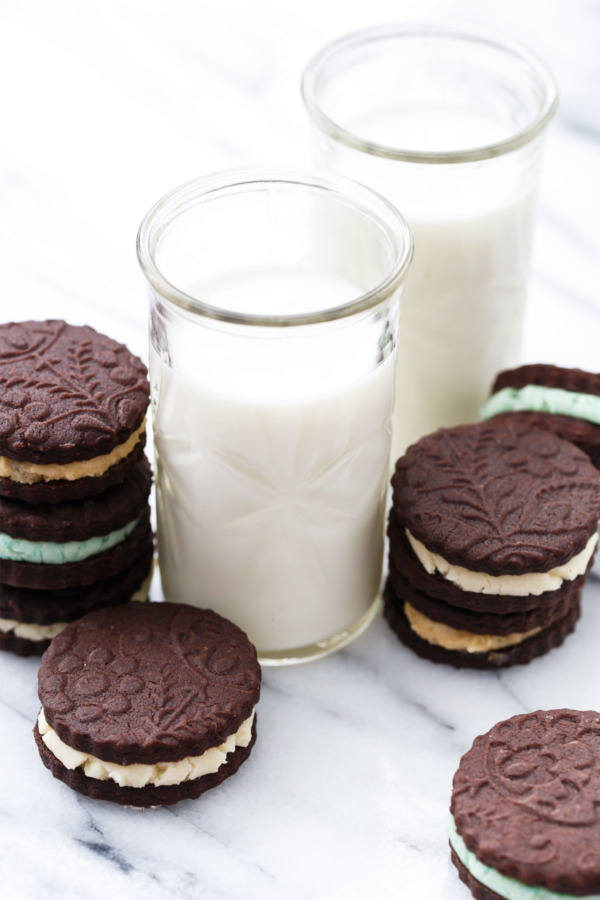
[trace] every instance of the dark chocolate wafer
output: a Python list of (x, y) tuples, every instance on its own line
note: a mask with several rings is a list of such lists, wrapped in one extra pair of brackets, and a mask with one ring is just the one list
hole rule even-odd
[[(519, 596), (488, 594), (463, 590), (437, 573), (429, 574), (415, 555), (406, 537), (405, 532), (399, 525), (392, 510), (388, 529), (391, 566), (394, 571), (400, 573), (418, 591), (432, 598), (454, 607), (483, 614), (524, 614), (535, 609), (547, 611), (553, 619), (560, 617), (559, 611), (569, 605), (574, 590), (578, 591), (583, 581), (582, 576), (572, 581), (565, 581), (559, 588), (536, 594), (527, 594)], [(587, 567), (587, 572), (593, 563), (591, 559)]]
[(89, 585), (104, 578), (109, 578), (125, 570), (136, 557), (152, 544), (153, 538), (150, 522), (150, 507), (146, 506), (132, 532), (123, 540), (111, 548), (93, 555), (81, 561), (69, 563), (51, 564), (26, 562), (4, 559), (0, 561), (0, 577), (3, 584), (37, 590), (62, 590), (79, 586)]
[(525, 664), (559, 646), (573, 630), (580, 613), (580, 603), (574, 603), (567, 616), (518, 644), (500, 649), (473, 653), (461, 650), (451, 650), (424, 640), (412, 629), (396, 596), (387, 584), (384, 590), (384, 615), (390, 626), (401, 642), (413, 650), (421, 657), (430, 661), (448, 664), (456, 668), (489, 669)]
[[(567, 404), (565, 413), (558, 412), (564, 399), (563, 390), (574, 395), (590, 395), (600, 398), (600, 375), (575, 368), (566, 368), (548, 364), (531, 364), (500, 372), (492, 386), (491, 397), (502, 391), (518, 392), (516, 407), (505, 412), (496, 412), (497, 406), (494, 399), (482, 409), (482, 416), (488, 419), (489, 415), (514, 417), (515, 421), (527, 427), (548, 430), (561, 437), (574, 443), (588, 455), (596, 467), (600, 469), (600, 423), (586, 418), (581, 403)], [(544, 410), (539, 410), (541, 396), (537, 395), (536, 409), (522, 409), (532, 402), (532, 397), (521, 391), (530, 387), (550, 389), (548, 396), (542, 395)], [(559, 404), (553, 394), (557, 389), (560, 397)], [(516, 403), (511, 399), (509, 404), (512, 408)]]
[(16, 587), (0, 583), (0, 618), (44, 625), (60, 622), (72, 621), (91, 611), (107, 606), (115, 606), (128, 602), (147, 577), (151, 569), (153, 557), (153, 541), (149, 541), (140, 554), (132, 559), (124, 571), (84, 586), (79, 586), (62, 590), (36, 590)]
[(108, 454), (125, 441), (142, 425), (148, 404), (149, 390), (146, 366), (124, 346), (87, 326), (74, 326), (58, 320), (7, 323), (0, 326), (0, 454), (10, 459), (40, 464), (65, 464)]
[(140, 437), (131, 453), (113, 465), (100, 475), (77, 478), (75, 480), (59, 479), (47, 481), (40, 481), (31, 484), (19, 482), (7, 477), (0, 477), (0, 496), (35, 505), (61, 503), (95, 496), (123, 483), (130, 476), (137, 465), (143, 458), (146, 441), (145, 431)]
[(528, 364), (500, 372), (493, 383), (491, 394), (507, 387), (521, 388), (530, 385), (535, 385), (561, 389), (573, 392), (600, 395), (600, 374), (590, 372), (576, 368), (567, 368), (549, 364)]
[(495, 892), (481, 884), (466, 868), (459, 859), (454, 851), (451, 848), (451, 860), (458, 872), (460, 879), (469, 889), (475, 900), (506, 900)]
[[(600, 892), (600, 818), (597, 813), (600, 802), (600, 713), (556, 708), (523, 714), (494, 725), (489, 732), (476, 738), (471, 748), (462, 758), (454, 778), (451, 805), (456, 831), (466, 847), (487, 870), (528, 885), (571, 896), (597, 896)], [(477, 880), (490, 881), (489, 872), (479, 870)], [(457, 855), (461, 855), (460, 843), (454, 844), (451, 832), (450, 839)], [(468, 856), (463, 856), (463, 864), (469, 866)]]
[[(0, 532), (29, 541), (56, 542), (82, 541), (93, 537), (105, 535), (120, 529), (138, 517), (146, 506), (152, 483), (152, 473), (148, 460), (143, 456), (124, 482), (97, 496), (54, 504), (34, 505), (0, 496)], [(5, 580), (0, 572), (0, 581)]]
[(600, 426), (591, 423), (584, 420), (564, 415), (553, 413), (520, 411), (502, 413), (495, 416), (495, 420), (509, 419), (525, 428), (546, 430), (574, 444), (587, 454), (596, 468), (600, 468)]
[(390, 561), (388, 580), (391, 590), (401, 604), (407, 602), (431, 620), (445, 624), (454, 629), (467, 631), (474, 634), (495, 635), (507, 635), (517, 633), (525, 633), (537, 628), (544, 628), (565, 617), (573, 605), (578, 603), (586, 576), (580, 576), (572, 581), (565, 581), (559, 590), (546, 592), (542, 595), (550, 598), (549, 604), (522, 611), (510, 612), (503, 612), (505, 598), (516, 602), (517, 598), (496, 597), (496, 612), (488, 613), (465, 609), (438, 599), (414, 587)]
[(440, 430), (420, 440), (398, 461), (392, 481), (394, 510), (401, 524), (428, 548), (451, 564), (492, 575), (546, 572), (566, 562), (583, 550), (596, 530), (600, 516), (600, 476), (586, 455), (572, 444), (548, 432), (529, 430), (504, 418), (501, 423), (497, 420)]
[[(38, 680), (43, 717), (51, 729), (46, 738), (46, 723), (42, 729), (43, 741), (37, 739), (44, 762), (58, 777), (77, 790), (127, 805), (150, 806), (196, 796), (231, 775), (247, 756), (256, 732), (248, 730), (259, 698), (261, 674), (255, 649), (241, 630), (214, 612), (177, 604), (131, 604), (115, 609), (98, 610), (67, 626), (44, 654)], [(60, 746), (46, 744), (52, 733), (71, 749), (91, 755), (106, 766), (159, 766), (158, 774), (143, 773), (143, 784), (118, 786), (119, 776), (90, 777), (83, 770), (73, 774), (60, 763)], [(233, 747), (216, 755), (227, 757), (214, 772), (203, 772), (197, 779), (184, 774), (177, 785), (165, 776), (170, 764), (195, 759), (235, 738)]]

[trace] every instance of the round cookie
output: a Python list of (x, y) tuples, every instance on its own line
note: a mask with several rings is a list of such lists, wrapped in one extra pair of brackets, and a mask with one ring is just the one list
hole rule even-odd
[(400, 523), (430, 551), (452, 564), (494, 576), (546, 572), (565, 563), (583, 550), (596, 531), (600, 514), (600, 477), (587, 456), (576, 447), (548, 432), (534, 431), (508, 422), (495, 420), (438, 431), (420, 440), (398, 461), (392, 481), (394, 510)]
[(261, 675), (255, 649), (241, 630), (212, 611), (177, 604), (149, 603), (99, 610), (69, 625), (52, 643), (42, 658), (38, 681), (42, 712), (35, 731), (42, 758), (54, 775), (80, 792), (132, 806), (147, 807), (195, 797), (233, 773), (249, 753), (255, 736), (255, 707), (259, 699)]
[(124, 346), (87, 326), (74, 326), (58, 320), (8, 323), (0, 325), (0, 491), (30, 503), (56, 502), (57, 484), (64, 486), (68, 497), (82, 496), (80, 486), (74, 493), (72, 483), (87, 478), (102, 478), (103, 482), (87, 486), (98, 492), (126, 477), (129, 468), (125, 466), (107, 476), (109, 469), (116, 467), (134, 451), (142, 436), (149, 395), (146, 366)]
[(587, 453), (596, 467), (600, 469), (600, 375), (575, 368), (570, 369), (547, 364), (534, 364), (503, 371), (497, 377), (492, 387), (490, 398), (481, 411), (481, 416), (486, 419), (504, 415), (513, 417), (527, 427), (548, 430), (574, 443)]
[(510, 897), (535, 898), (535, 887), (570, 896), (597, 896), (600, 892), (600, 718), (599, 712), (559, 709), (518, 715), (497, 724), (486, 734), (476, 738), (471, 749), (463, 756), (453, 782), (449, 834), (454, 860), (461, 876), (475, 897), (485, 900)]

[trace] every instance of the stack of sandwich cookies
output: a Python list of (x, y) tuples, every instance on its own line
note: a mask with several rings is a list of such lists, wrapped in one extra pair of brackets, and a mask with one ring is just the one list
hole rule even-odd
[(461, 877), (477, 900), (550, 900), (571, 897), (586, 897), (595, 900), (600, 896), (600, 775), (600, 716), (599, 712), (559, 709), (518, 715), (494, 726), (487, 734), (476, 738), (471, 749), (464, 755), (454, 778), (448, 829), (452, 860)]
[(153, 543), (149, 519), (150, 467), (144, 455), (146, 413), (150, 394), (144, 365), (126, 347), (86, 326), (71, 326), (59, 321), (0, 324), (0, 648), (26, 655), (43, 651), (52, 637), (73, 619), (98, 606), (124, 603), (142, 590), (152, 568)]
[(255, 707), (259, 700), (261, 675), (255, 648), (239, 628), (211, 611), (178, 604), (149, 603), (96, 611), (69, 625), (52, 643), (43, 657), (39, 673), (39, 695), (42, 707), (34, 733), (42, 760), (56, 777), (83, 794), (133, 807), (153, 807), (196, 797), (236, 772), (249, 755), (256, 736)]
[(386, 620), (401, 640), (423, 657), (460, 667), (487, 668), (525, 663), (559, 645), (574, 627), (580, 612), (579, 599), (597, 542), (597, 525), (600, 514), (600, 476), (585, 454), (549, 432), (533, 431), (512, 421), (495, 421), (441, 430), (414, 444), (398, 462), (393, 480), (393, 501), (389, 525), (389, 573), (384, 594)]
[(481, 411), (482, 418), (487, 419), (497, 416), (509, 414), (528, 426), (552, 431), (557, 435), (573, 442), (588, 454), (596, 466), (600, 469), (600, 375), (577, 369), (570, 369), (544, 364), (533, 364), (501, 372), (494, 382), (490, 398)]

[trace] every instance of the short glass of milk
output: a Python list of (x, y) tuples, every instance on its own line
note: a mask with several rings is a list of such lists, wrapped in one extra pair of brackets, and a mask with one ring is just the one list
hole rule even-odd
[(403, 210), (414, 237), (414, 259), (406, 281), (401, 312), (392, 461), (411, 443), (434, 429), (475, 420), (498, 370), (519, 363), (522, 327), (536, 193), (545, 130), (557, 107), (556, 83), (545, 66), (525, 49), (491, 37), (429, 26), (385, 26), (349, 35), (325, 47), (308, 65), (301, 84), (305, 104), (313, 124), (315, 161), (322, 168), (349, 176), (377, 190)]
[(245, 629), (265, 664), (286, 664), (316, 658), (340, 647), (365, 629), (377, 612), (382, 562), (400, 292), (413, 253), (409, 227), (393, 205), (367, 188), (341, 177), (302, 171), (255, 167), (213, 174), (176, 188), (149, 211), (138, 232), (138, 255), (150, 292), (150, 363), (156, 472), (159, 564), (165, 600), (212, 608)]

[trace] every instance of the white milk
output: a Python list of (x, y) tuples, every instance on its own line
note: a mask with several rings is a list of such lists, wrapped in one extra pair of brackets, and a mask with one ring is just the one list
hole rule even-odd
[[(370, 607), (378, 592), (382, 561), (385, 493), (390, 442), (389, 425), (393, 401), (393, 359), (356, 375), (361, 337), (348, 347), (348, 325), (292, 329), (299, 337), (280, 339), (264, 328), (256, 337), (235, 339), (217, 322), (214, 329), (177, 328), (168, 337), (168, 355), (151, 349), (157, 480), (160, 567), (165, 595), (170, 600), (211, 607), (244, 628), (261, 652), (274, 652), (313, 644), (353, 625)], [(343, 304), (360, 293), (355, 286), (334, 275), (306, 269), (271, 267), (248, 270), (208, 279), (190, 291), (203, 300), (239, 310), (295, 312)]]
[[(475, 421), (497, 370), (518, 364), (533, 219), (535, 164), (528, 163), (529, 148), (496, 159), (456, 164), (403, 163), (332, 147), (321, 162), (374, 188), (394, 203), (407, 218), (414, 240), (414, 258), (407, 275), (401, 303), (396, 398), (392, 452), (392, 462), (415, 440), (439, 427)], [(458, 150), (489, 145), (510, 134), (510, 125), (460, 108), (434, 106), (421, 109), (385, 111), (352, 121), (346, 126), (356, 134), (392, 147), (433, 152)]]
[(498, 371), (519, 364), (529, 253), (533, 200), (529, 198), (492, 212), (450, 222), (410, 220), (415, 246), (412, 266), (407, 276), (401, 309), (397, 374), (397, 404), (394, 416), (393, 459), (400, 455), (409, 444), (437, 428), (475, 421)]

